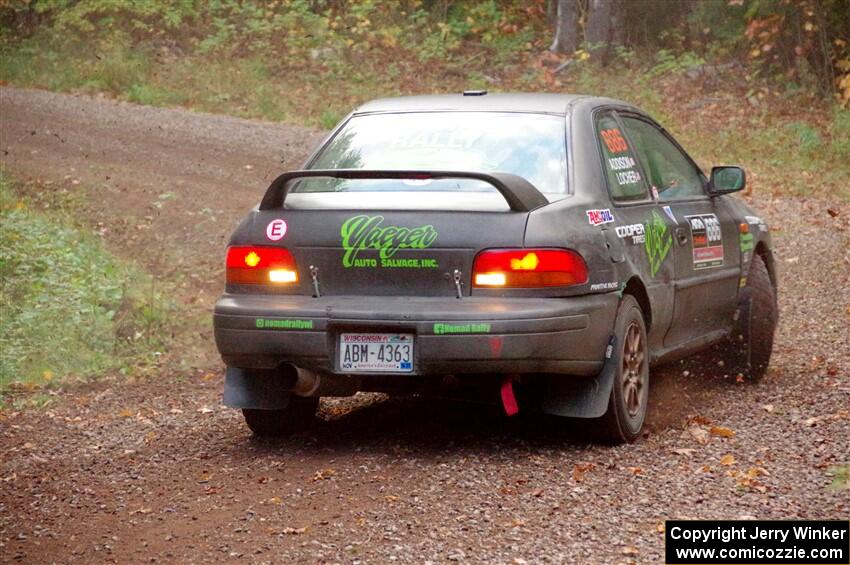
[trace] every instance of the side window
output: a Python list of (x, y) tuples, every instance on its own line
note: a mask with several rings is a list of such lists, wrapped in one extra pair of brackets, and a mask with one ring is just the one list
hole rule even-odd
[(651, 185), (656, 189), (660, 200), (686, 199), (705, 195), (702, 176), (700, 172), (691, 162), (664, 134), (651, 124), (637, 118), (622, 117), (629, 136), (634, 143)]
[(648, 198), (648, 186), (640, 171), (635, 154), (625, 137), (620, 130), (620, 126), (610, 112), (601, 115), (597, 122), (597, 131), (598, 141), (602, 150), (604, 161), (604, 167), (608, 180), (608, 184), (612, 199), (618, 201), (642, 200)]

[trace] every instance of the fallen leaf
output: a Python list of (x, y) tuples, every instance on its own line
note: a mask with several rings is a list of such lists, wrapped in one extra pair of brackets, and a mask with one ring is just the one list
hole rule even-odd
[(688, 427), (688, 432), (694, 440), (701, 444), (707, 444), (709, 439), (709, 434), (708, 430), (701, 426), (697, 425), (692, 425)]
[(394, 502), (398, 500), (399, 498), (398, 496), (394, 495), (387, 495), (383, 498), (387, 501), (390, 502)]
[(628, 469), (631, 473), (635, 475), (639, 475), (643, 474), (643, 469), (639, 467), (628, 467)]
[(304, 533), (308, 530), (306, 527), (296, 528), (288, 527), (282, 529), (281, 533), (288, 535), (299, 535)]
[(204, 406), (200, 408), (196, 411), (202, 414), (208, 414), (214, 412), (214, 410), (213, 409), (206, 406)]
[(695, 415), (688, 420), (688, 423), (692, 425), (707, 425), (711, 424), (711, 420), (703, 416), (699, 415)]
[(773, 413), (774, 411), (774, 405), (770, 404), (767, 404), (762, 407), (765, 411), (769, 413)]
[(133, 417), (134, 413), (131, 409), (127, 408), (125, 408), (119, 413), (119, 417), (126, 418)]
[(574, 466), (572, 476), (573, 480), (578, 483), (583, 481), (585, 473), (593, 469), (595, 465), (592, 463), (579, 463)]
[(807, 427), (813, 427), (818, 423), (819, 419), (820, 418), (814, 417), (805, 420), (804, 423)]
[(676, 448), (671, 450), (675, 454), (685, 456), (690, 456), (697, 451), (695, 450), (697, 449), (689, 448)]
[(636, 555), (640, 552), (637, 548), (629, 546), (630, 547), (624, 547), (620, 552), (624, 555)]
[(323, 480), (328, 479), (336, 475), (336, 470), (328, 468), (330, 469), (325, 469), (316, 471), (315, 475), (312, 477), (311, 482), (317, 482)]
[(720, 464), (725, 466), (729, 466), (733, 465), (737, 462), (736, 461), (733, 455), (729, 454), (727, 454), (720, 459)]
[(710, 429), (710, 434), (716, 436), (727, 438), (733, 437), (736, 433), (731, 429), (726, 427), (718, 426), (712, 426)]
[(281, 497), (277, 496), (273, 497), (268, 500), (269, 503), (277, 505), (281, 504), (282, 500)]

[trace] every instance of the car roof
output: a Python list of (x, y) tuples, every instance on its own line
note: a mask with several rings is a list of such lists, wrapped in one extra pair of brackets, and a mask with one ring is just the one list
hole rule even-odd
[(628, 105), (623, 102), (577, 94), (511, 93), (481, 93), (482, 91), (471, 91), (479, 94), (449, 94), (409, 96), (379, 99), (367, 102), (355, 110), (354, 114), (405, 112), (454, 111), (528, 112), (535, 113), (565, 114), (568, 106), (579, 100), (586, 99), (597, 99), (600, 103), (615, 102), (621, 105)]

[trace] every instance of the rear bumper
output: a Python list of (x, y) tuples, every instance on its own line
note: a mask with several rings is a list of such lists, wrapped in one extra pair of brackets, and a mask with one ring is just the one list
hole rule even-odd
[(414, 374), (537, 372), (594, 375), (600, 371), (619, 302), (615, 293), (566, 298), (502, 298), (494, 297), (436, 298), (359, 296), (330, 296), (318, 298), (283, 295), (226, 294), (217, 302), (214, 312), (214, 331), (217, 346), (226, 365), (249, 369), (275, 368), (286, 361), (316, 371), (339, 373), (336, 357), (337, 335), (343, 331), (381, 332), (404, 332), (416, 334)]

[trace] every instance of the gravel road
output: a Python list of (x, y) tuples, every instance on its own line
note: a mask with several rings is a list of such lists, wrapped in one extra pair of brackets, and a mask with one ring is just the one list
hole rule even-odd
[[(211, 341), (206, 355), (190, 359), (191, 369), (168, 368), (153, 378), (109, 378), (61, 387), (54, 403), (45, 409), (0, 412), (0, 561), (56, 562), (226, 561), (352, 563), (362, 562), (661, 563), (665, 518), (849, 518), (850, 491), (831, 488), (835, 466), (850, 464), (850, 206), (837, 200), (762, 197), (757, 186), (752, 200), (772, 225), (779, 263), (781, 320), (771, 371), (759, 385), (740, 383), (705, 372), (706, 359), (653, 370), (649, 430), (635, 445), (606, 448), (582, 440), (583, 424), (527, 415), (508, 420), (494, 407), (369, 395), (322, 402), (322, 418), (312, 430), (285, 440), (252, 439), (237, 413), (221, 407), (222, 372)], [(109, 246), (159, 274), (184, 269), (201, 308), (209, 309), (219, 286), (221, 257), (229, 230), (278, 172), (298, 165), (323, 132), (297, 127), (35, 91), (0, 88), (2, 166), (16, 176), (48, 181), (55, 190), (94, 187), (89, 207)], [(164, 250), (191, 248), (195, 257), (177, 267), (163, 259)]]

